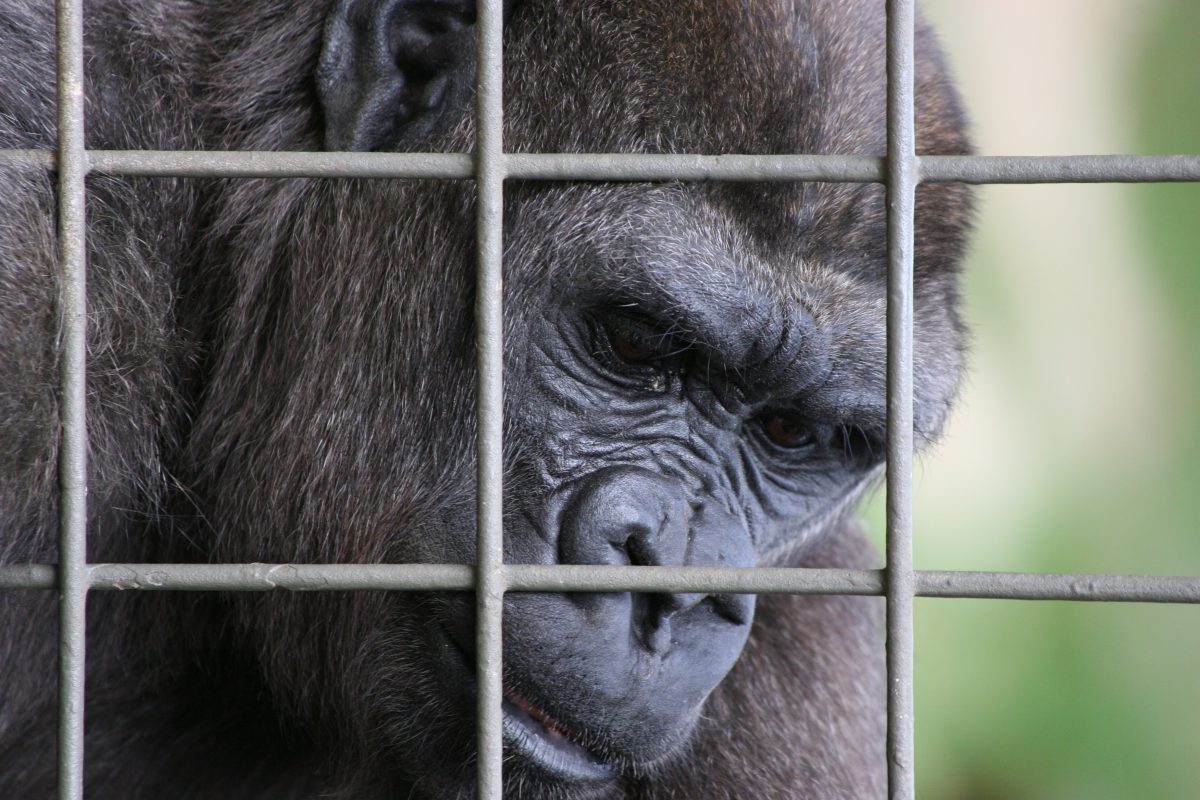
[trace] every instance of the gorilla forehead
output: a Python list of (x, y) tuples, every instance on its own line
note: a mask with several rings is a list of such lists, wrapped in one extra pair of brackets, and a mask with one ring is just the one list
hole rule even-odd
[(711, 10), (672, 0), (620, 0), (611, 3), (575, 4), (528, 2), (516, 11), (539, 24), (520, 26), (507, 46), (517, 62), (544, 63), (548, 69), (537, 74), (517, 69), (506, 75), (506, 110), (521, 133), (533, 134), (529, 140), (514, 139), (516, 148), (544, 149), (586, 147), (616, 151), (733, 152), (882, 152), (884, 144), (883, 22), (868, 0), (823, 0), (802, 3), (789, 0), (724, 0)]

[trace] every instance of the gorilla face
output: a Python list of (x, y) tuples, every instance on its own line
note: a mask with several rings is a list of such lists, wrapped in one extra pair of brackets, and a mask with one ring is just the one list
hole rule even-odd
[[(823, 270), (789, 249), (762, 250), (719, 216), (720, 191), (638, 185), (604, 189), (605, 218), (587, 212), (598, 191), (539, 187), (513, 192), (507, 261), (523, 279), (518, 311), (508, 321), (505, 553), (507, 563), (734, 566), (788, 563), (842, 513), (883, 458), (883, 287), (879, 281), (825, 280)], [(746, 595), (513, 594), (507, 596), (504, 618), (507, 769), (537, 775), (538, 785), (601, 789), (623, 774), (644, 774), (682, 749), (708, 695), (739, 657), (754, 618), (754, 598)], [(474, 630), (471, 597), (465, 596), (438, 605), (440, 645), (404, 653), (405, 660), (428, 659), (438, 696), (457, 696), (462, 717), (470, 718)], [(437, 532), (425, 527), (421, 536), (452, 542), (474, 528), (470, 506), (464, 503)], [(455, 748), (470, 752), (471, 729), (463, 725)]]
[[(529, 184), (509, 192), (506, 266), (519, 281), (507, 321), (505, 551), (506, 563), (677, 565), (746, 567), (795, 563), (844, 515), (883, 461), (884, 437), (884, 248), (837, 251), (756, 240), (724, 212), (728, 203), (748, 200), (737, 187), (654, 186), (552, 187)], [(649, 774), (683, 753), (707, 698), (739, 657), (754, 619), (754, 597), (741, 595), (684, 595), (509, 593), (504, 614), (505, 764), (513, 779), (574, 796), (603, 795), (616, 781)], [(470, 716), (474, 629), (470, 596), (438, 606), (443, 646), (405, 654), (410, 659), (431, 658), (440, 696), (457, 694), (463, 715)], [(778, 206), (837, 205), (828, 189), (795, 186), (767, 195), (761, 213), (778, 213)], [(917, 399), (918, 425), (929, 431), (949, 400), (932, 381)], [(474, 522), (465, 503), (433, 536), (449, 544)], [(922, 353), (923, 363), (956, 362), (953, 338)], [(866, 188), (842, 202), (873, 204), (879, 190)], [(464, 725), (455, 746), (470, 752), (472, 731)], [(936, 334), (936, 315), (921, 329), (926, 339)]]
[[(803, 274), (801, 259), (789, 252), (751, 254), (752, 243), (722, 221), (705, 195), (681, 187), (613, 189), (604, 202), (610, 213), (601, 226), (576, 216), (563, 220), (575, 236), (551, 255), (555, 264), (576, 265), (552, 270), (553, 288), (533, 307), (509, 373), (513, 386), (508, 435), (514, 440), (506, 534), (509, 563), (610, 564), (753, 567), (796, 552), (841, 511), (878, 464), (883, 452), (882, 362), (840, 358), (847, 349), (861, 354), (880, 347), (883, 321), (877, 286), (848, 287), (837, 297), (825, 297), (813, 284), (771, 285), (770, 274)], [(506, 606), (506, 658), (511, 703), (571, 742), (599, 760), (643, 769), (678, 748), (700, 712), (703, 701), (736, 661), (753, 620), (754, 599), (743, 595), (516, 594)], [(561, 749), (529, 748), (529, 758), (566, 763)], [(837, 312), (847, 293), (857, 293), (856, 318)], [(570, 198), (543, 199), (561, 214)], [(513, 734), (516, 749), (529, 738)]]
[[(93, 562), (474, 563), (474, 186), (463, 181), (266, 180), (126, 182), (98, 175), (89, 185), (90, 415)], [(504, 189), (505, 422), (504, 557), (512, 565), (862, 566), (869, 561), (848, 519), (854, 500), (880, 469), (885, 438), (885, 189), (873, 184), (508, 181)], [(159, 797), (184, 785), (190, 797), (472, 797), (474, 781), (474, 601), (469, 593), (221, 593), (134, 603), (98, 598), (89, 648), (88, 797)], [(882, 780), (880, 647), (869, 600), (760, 597), (738, 595), (508, 593), (503, 622), (505, 793), (522, 798), (872, 796)], [(507, 153), (884, 154), (883, 10), (879, 0), (522, 0), (505, 4), (504, 147)], [(474, 4), (468, 0), (245, 0), (199, 3), (114, 0), (89, 9), (89, 139), (94, 148), (471, 152)], [(918, 190), (914, 282), (915, 426), (919, 440), (936, 436), (955, 392), (962, 356), (955, 278), (970, 214), (964, 187), (937, 183)], [(51, 183), (41, 179), (0, 195), (0, 215), (29, 223), (0, 227), (0, 321), (48, 335), (14, 340), (16, 368), (0, 367), (30, 398), (54, 397)], [(4, 603), (0, 623), (22, 646), (0, 647), (0, 671), (18, 675), (0, 695), (0, 795), (46, 796), (54, 774), (36, 760), (54, 749), (50, 682), (18, 655), (44, 646), (54, 610)], [(40, 398), (34, 412), (0, 416), (0, 431), (34, 455), (0, 469), (0, 527), (24, 543), (0, 542), (4, 557), (52, 561), (56, 419)], [(926, 30), (919, 27), (916, 72), (918, 151), (965, 153), (962, 116)], [(53, 98), (21, 91), (0, 94), (0, 141), (47, 147)], [(53, 22), (39, 4), (0, 6), (0, 29), (51, 31)], [(0, 42), (0, 65), (16, 76), (46, 53), (18, 40)], [(11, 290), (26, 281), (42, 292), (33, 304)]]
[[(839, 525), (883, 459), (886, 241), (883, 188), (875, 185), (557, 184), (511, 182), (505, 199), (505, 558), (508, 563), (734, 566), (794, 564)], [(348, 182), (335, 185), (259, 185), (232, 197), (222, 229), (240, 233), (216, 255), (246, 271), (239, 295), (259, 298), (224, 339), (263, 343), (261, 352), (220, 355), (212, 381), (222, 387), (271, 384), (289, 393), (285, 412), (268, 391), (261, 404), (210, 403), (197, 426), (204, 460), (225, 467), (197, 484), (248, 511), (226, 525), (279, 532), (265, 539), (230, 530), (220, 559), (474, 563), (471, 337), (473, 195), (460, 184)], [(830, 1), (756, 8), (669, 3), (517, 4), (506, 30), (506, 148), (511, 152), (883, 153), (882, 18), (873, 4)], [(521, 797), (602, 797), (683, 757), (708, 697), (737, 661), (753, 625), (755, 600), (749, 596), (511, 593), (504, 611), (506, 787)], [(423, 596), (283, 603), (243, 615), (269, 683), (290, 707), (349, 732), (349, 750), (372, 750), (401, 786), (448, 798), (468, 794), (473, 781), (474, 614), (471, 596)], [(469, 16), (455, 15), (414, 59), (392, 54), (362, 69), (335, 56), (371, 24), (328, 25), (319, 81), (327, 142), (346, 147), (456, 151), (471, 148), (470, 105), (452, 101), (471, 74)], [(960, 355), (953, 269), (965, 229), (966, 202), (960, 187), (923, 188), (918, 225), (916, 430), (925, 438), (937, 432), (955, 389)], [(947, 153), (964, 150), (954, 100), (927, 45), (921, 58), (923, 148)], [(390, 118), (396, 106), (370, 99), (438, 83), (438, 69), (448, 72), (429, 114)], [(394, 10), (405, 3), (344, 3), (340, 8), (387, 11), (401, 45), (431, 23)], [(280, 658), (277, 630), (310, 630), (303, 657)], [(279, 468), (276, 451), (297, 440), (318, 449)], [(275, 490), (266, 505), (245, 476), (262, 475)], [(259, 208), (295, 210), (286, 227)], [(421, 62), (456, 40), (466, 51)], [(334, 699), (314, 697), (311, 686), (339, 687)], [(299, 113), (291, 125), (310, 131), (316, 121)], [(297, 674), (296, 661), (317, 665), (315, 675)]]

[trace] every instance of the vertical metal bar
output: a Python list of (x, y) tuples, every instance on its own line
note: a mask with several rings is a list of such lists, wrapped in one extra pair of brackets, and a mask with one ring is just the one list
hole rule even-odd
[(59, 456), (60, 499), (59, 586), (60, 619), (59, 646), (58, 797), (62, 800), (81, 800), (83, 788), (85, 617), (88, 582), (86, 558), (86, 286), (85, 263), (85, 178), (87, 169), (84, 135), (83, 42), (82, 0), (57, 0), (58, 195), (58, 237), (60, 267), (61, 383), (61, 440)]
[(916, 178), (914, 102), (914, 9), (912, 0), (887, 0), (887, 203), (888, 207), (887, 402), (888, 428), (887, 457), (887, 583), (888, 773), (889, 797), (893, 800), (911, 800), (915, 797), (913, 723), (913, 606), (915, 590), (912, 542), (913, 374), (913, 252)]
[(504, 167), (502, 132), (502, 17), (500, 0), (477, 0), (477, 129), (476, 162), (478, 270), (476, 308), (478, 376), (477, 395), (477, 569), (476, 575), (478, 720), (478, 797), (482, 800), (502, 799), (502, 614), (504, 594), (502, 520), (502, 237)]

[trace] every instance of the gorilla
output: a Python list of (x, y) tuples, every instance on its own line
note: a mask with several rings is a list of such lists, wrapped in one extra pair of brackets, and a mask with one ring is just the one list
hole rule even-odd
[[(135, 178), (94, 175), (88, 179), (89, 559), (94, 562), (474, 563), (474, 184), (452, 180)], [(885, 201), (878, 184), (509, 181), (505, 190), (505, 557), (506, 563), (870, 567), (877, 561), (852, 519), (855, 501), (880, 473), (885, 433)], [(93, 593), (89, 600), (85, 781), (87, 798), (457, 798), (474, 796), (474, 610), (470, 593), (308, 592)], [(884, 795), (884, 689), (879, 599), (862, 597), (509, 593), (504, 612), (505, 796), (517, 798), (866, 798)], [(470, 152), (473, 145), (474, 4), (468, 0), (111, 0), (86, 7), (86, 141), (94, 149)], [(505, 7), (504, 142), (507, 152), (884, 154), (885, 149), (882, 0), (517, 0)], [(0, 564), (56, 562), (59, 403), (54, 175), (11, 158), (0, 170)], [(50, 592), (5, 591), (0, 606), (0, 797), (47, 798), (55, 786), (55, 602)], [(970, 219), (966, 187), (934, 183), (918, 191), (915, 276), (915, 429), (922, 442), (937, 436), (956, 391), (964, 345), (955, 284)], [(55, 148), (52, 3), (10, 0), (0, 8), (0, 148)], [(916, 85), (919, 152), (967, 153), (962, 111), (929, 31), (919, 22)]]

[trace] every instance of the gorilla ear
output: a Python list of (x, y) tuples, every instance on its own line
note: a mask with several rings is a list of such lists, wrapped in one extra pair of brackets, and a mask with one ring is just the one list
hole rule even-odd
[(441, 119), (458, 110), (471, 93), (474, 76), (474, 44), (472, 30), (475, 18), (475, 0), (339, 0), (326, 22), (323, 47), (316, 75), (318, 92), (325, 120), (325, 149), (332, 150), (370, 151), (400, 145), (403, 141), (433, 131)]

